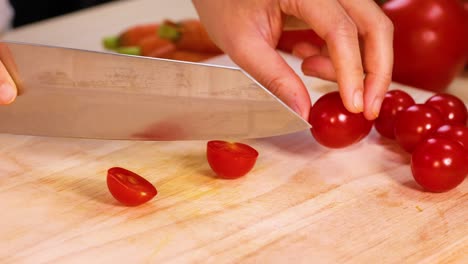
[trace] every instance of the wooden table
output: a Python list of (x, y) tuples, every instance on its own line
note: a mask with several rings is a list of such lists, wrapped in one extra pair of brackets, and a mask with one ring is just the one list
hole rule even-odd
[[(308, 130), (300, 133), (271, 138), (244, 141), (259, 150), (260, 156), (254, 170), (244, 178), (229, 181), (216, 179), (205, 160), (205, 141), (175, 142), (144, 142), (87, 140), (0, 135), (0, 263), (285, 263), (468, 263), (468, 181), (450, 192), (437, 194), (423, 192), (412, 179), (408, 155), (399, 149), (394, 142), (383, 139), (374, 131), (362, 142), (346, 149), (332, 150), (317, 145)], [(177, 19), (197, 16), (189, 0), (140, 0), (136, 1), (121, 1), (20, 28), (5, 35), (6, 39), (99, 50), (103, 36), (115, 33), (130, 25), (167, 18)], [(155, 199), (141, 207), (129, 208), (121, 206), (114, 201), (106, 188), (106, 170), (112, 166), (122, 166), (139, 173), (155, 184), (159, 192)], [(303, 76), (313, 100), (326, 91), (337, 89), (334, 84)], [(449, 90), (468, 102), (468, 79), (466, 75), (455, 80)], [(429, 97), (431, 93), (396, 84), (391, 87), (408, 90), (419, 102)], [(286, 56), (291, 66), (299, 70), (299, 60)], [(220, 57), (216, 62), (229, 63), (226, 58)]]

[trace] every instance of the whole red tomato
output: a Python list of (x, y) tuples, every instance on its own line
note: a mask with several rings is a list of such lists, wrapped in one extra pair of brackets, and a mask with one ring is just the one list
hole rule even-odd
[(417, 145), (428, 137), (441, 126), (445, 123), (442, 116), (438, 110), (430, 106), (423, 104), (415, 104), (398, 113), (395, 119), (394, 126), (394, 133), (396, 141), (403, 149), (410, 153), (412, 152)]
[(467, 60), (468, 34), (468, 17), (460, 0), (391, 0), (382, 5), (383, 12), (390, 18), (394, 25), (394, 59), (393, 80), (408, 85), (428, 90), (437, 91), (444, 91), (454, 78), (462, 71)]
[(241, 177), (248, 173), (255, 165), (259, 153), (249, 145), (237, 142), (230, 142), (219, 140), (212, 140), (207, 143), (207, 159), (211, 168), (220, 178), (229, 179), (233, 179)]
[(432, 192), (444, 192), (452, 189), (462, 183), (468, 173), (467, 156), (464, 147), (454, 140), (443, 138), (429, 138), (417, 146), (412, 155), (411, 162), (411, 167), (414, 179), (426, 190)]
[(425, 104), (429, 105), (437, 109), (442, 115), (447, 124), (456, 124), (465, 125), (467, 121), (468, 112), (464, 102), (459, 98), (451, 94), (443, 93), (439, 93), (432, 96), (426, 100)]
[(320, 144), (330, 148), (342, 148), (358, 142), (368, 135), (374, 122), (366, 119), (362, 113), (357, 114), (349, 112), (343, 105), (339, 92), (335, 91), (321, 96), (312, 107), (309, 116), (309, 123), (312, 125), (311, 132), (314, 137)]
[(386, 92), (384, 99), (382, 103), (380, 112), (378, 117), (375, 121), (374, 127), (376, 128), (377, 132), (383, 136), (391, 139), (395, 139), (394, 130), (394, 124), (397, 113), (401, 112), (415, 103), (414, 99), (409, 94), (404, 91), (396, 89)]

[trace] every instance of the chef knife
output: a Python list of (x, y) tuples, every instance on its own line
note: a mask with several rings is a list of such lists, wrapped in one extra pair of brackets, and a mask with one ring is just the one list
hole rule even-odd
[(6, 41), (0, 41), (0, 58), (18, 86), (19, 96), (12, 104), (0, 107), (0, 133), (42, 136), (121, 140), (195, 140), (238, 138), (242, 139), (268, 137), (297, 132), (310, 128), (310, 125), (264, 87), (239, 68), (128, 55), (36, 44)]

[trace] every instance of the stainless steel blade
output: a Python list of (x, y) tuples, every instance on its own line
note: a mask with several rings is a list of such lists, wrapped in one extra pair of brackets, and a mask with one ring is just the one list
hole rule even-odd
[(300, 131), (310, 128), (309, 124), (292, 111), (272, 94), (240, 69), (220, 66), (92, 51), (13, 42), (0, 42), (0, 58), (19, 86), (20, 96), (9, 106), (0, 106), (0, 133), (47, 136), (104, 139), (159, 140), (200, 140), (220, 138), (253, 138), (273, 136)]

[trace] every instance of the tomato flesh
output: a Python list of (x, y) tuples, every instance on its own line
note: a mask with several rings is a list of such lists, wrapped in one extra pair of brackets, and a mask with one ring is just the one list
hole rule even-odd
[(463, 101), (457, 97), (453, 95), (446, 93), (440, 93), (433, 96), (426, 100), (425, 104), (429, 105), (435, 108), (440, 111), (446, 123), (451, 124), (458, 124), (465, 125), (467, 121), (467, 109)]
[(468, 172), (467, 157), (466, 152), (462, 145), (453, 140), (444, 138), (435, 138), (431, 137), (417, 146), (412, 154), (411, 163), (411, 168), (415, 181), (425, 189), (430, 192), (446, 192), (456, 187), (464, 181)]
[(424, 104), (415, 104), (398, 113), (395, 120), (394, 129), (395, 138), (398, 144), (406, 151), (410, 153), (413, 151), (417, 144), (421, 142), (429, 136), (441, 126), (443, 125), (443, 119), (439, 111), (432, 107)]
[(246, 144), (235, 142), (230, 142), (219, 140), (212, 140), (207, 143), (207, 159), (211, 168), (220, 178), (229, 179), (233, 179), (241, 177), (245, 175), (250, 171), (251, 171), (255, 164), (259, 153), (252, 147)]
[(395, 139), (394, 130), (394, 124), (397, 113), (398, 113), (404, 110), (415, 103), (414, 99), (407, 93), (401, 90), (391, 90), (386, 93), (384, 99), (382, 103), (380, 112), (378, 117), (375, 121), (374, 126), (377, 132), (383, 136), (391, 139)]
[(312, 107), (309, 116), (309, 123), (312, 125), (311, 132), (314, 138), (322, 145), (331, 148), (343, 148), (358, 142), (368, 135), (373, 125), (373, 121), (367, 120), (362, 113), (352, 113), (347, 110), (343, 104), (339, 92), (335, 91), (321, 96)]
[(155, 187), (148, 181), (139, 175), (133, 172), (123, 168), (119, 167), (113, 167), (108, 170), (107, 177), (107, 185), (110, 192), (115, 199), (121, 203), (127, 206), (137, 206), (147, 202), (157, 195), (157, 191)]

